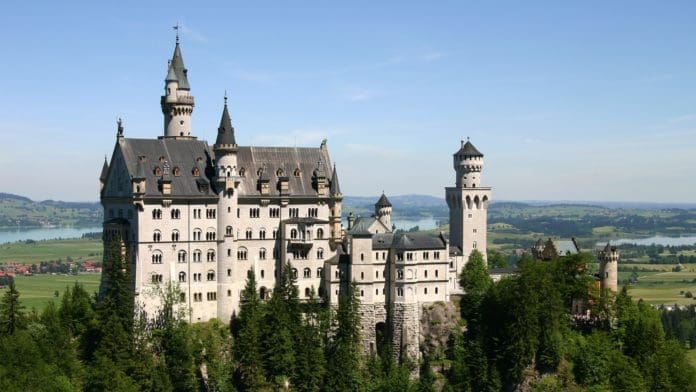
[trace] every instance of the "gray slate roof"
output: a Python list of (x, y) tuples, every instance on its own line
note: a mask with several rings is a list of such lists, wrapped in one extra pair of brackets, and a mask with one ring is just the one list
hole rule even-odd
[[(117, 148), (122, 153), (131, 177), (138, 176), (138, 160), (140, 156), (145, 157), (143, 165), (146, 179), (145, 197), (160, 197), (161, 193), (158, 186), (160, 178), (155, 175), (155, 168), (159, 167), (164, 177), (164, 163), (168, 163), (173, 197), (213, 196), (216, 192), (214, 187), (205, 187), (209, 190), (201, 192), (200, 183), (213, 182), (213, 152), (207, 142), (193, 139), (144, 139), (122, 138), (117, 143)], [(265, 167), (270, 183), (270, 196), (279, 196), (278, 177), (287, 177), (290, 197), (318, 197), (313, 182), (313, 173), (319, 161), (324, 165), (330, 165), (328, 150), (324, 148), (298, 147), (255, 147), (243, 146), (238, 148), (237, 159), (239, 170), (244, 169), (245, 175), (240, 177), (239, 193), (240, 197), (260, 196), (258, 188), (259, 170)], [(194, 175), (194, 169), (199, 166), (200, 177)], [(179, 168), (179, 176), (174, 175), (174, 167)], [(294, 175), (295, 168), (300, 170), (299, 177)], [(278, 173), (278, 169), (282, 169), (282, 173)]]
[(392, 205), (384, 193), (383, 192), (377, 203), (376, 204), (377, 207), (392, 207)]
[(219, 126), (217, 138), (215, 144), (218, 145), (236, 145), (236, 142), (234, 133), (234, 129), (232, 125), (230, 116), (228, 111), (227, 102), (226, 103), (227, 98), (225, 98), (225, 102), (224, 107)]
[(332, 176), (330, 182), (330, 194), (333, 195), (341, 195), (341, 193), (339, 181), (335, 164), (334, 164)]
[(100, 180), (102, 181), (106, 180), (109, 168), (106, 157), (105, 156), (104, 162), (100, 175)]
[(466, 157), (483, 157), (483, 155), (471, 142), (467, 140), (467, 142), (463, 144), (462, 145), (460, 149), (456, 152), (455, 151), (454, 155), (463, 155)]
[(190, 90), (190, 87), (187, 76), (187, 69), (185, 68), (183, 59), (180, 48), (179, 42), (177, 40), (171, 62), (171, 66), (173, 69), (177, 79), (179, 83), (178, 88), (184, 90)]
[(384, 233), (374, 234), (372, 238), (372, 248), (376, 250), (384, 250), (393, 248), (397, 250), (444, 250), (446, 247), (446, 243), (442, 237), (430, 235), (426, 233), (417, 233), (402, 233), (398, 234), (390, 233)]
[(570, 255), (578, 253), (578, 249), (574, 241), (570, 240), (553, 240), (554, 245), (557, 251), (560, 256)]

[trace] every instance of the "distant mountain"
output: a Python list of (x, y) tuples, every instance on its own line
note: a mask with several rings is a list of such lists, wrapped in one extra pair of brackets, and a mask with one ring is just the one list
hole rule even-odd
[(0, 227), (34, 227), (57, 226), (100, 226), (102, 221), (102, 209), (100, 204), (96, 202), (67, 202), (50, 200), (42, 201), (34, 201), (26, 197), (8, 193), (0, 193)]

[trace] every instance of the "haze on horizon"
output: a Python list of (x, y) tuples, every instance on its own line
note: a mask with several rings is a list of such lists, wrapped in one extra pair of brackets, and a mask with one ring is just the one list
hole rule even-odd
[(214, 139), (226, 89), (238, 143), (245, 145), (318, 145), (325, 137), (345, 195), (426, 194), (441, 197), (454, 180), (451, 157), (466, 136), (487, 156), (482, 185), (492, 186), (494, 200), (576, 200), (692, 203), (696, 192), (696, 41), (696, 2), (583, 2), (575, 4), (544, 2), (465, 4), (446, 2), (438, 4), (356, 2), (334, 9), (317, 1), (272, 7), (252, 7), (240, 2), (220, 2), (217, 6), (195, 7), (189, 2), (125, 2), (115, 4), (40, 2), (6, 4), (0, 17), (0, 33), (4, 38), (0, 77), (5, 93), (0, 96), (5, 118), (0, 124), (1, 191), (41, 199), (89, 201), (98, 199), (98, 177), (105, 154), (112, 155), (118, 116), (124, 119), (126, 137), (153, 138), (162, 134), (162, 115), (159, 105), (167, 63), (174, 46), (173, 24), (180, 23), (183, 54), (197, 106), (193, 114), (193, 134), (210, 142)]

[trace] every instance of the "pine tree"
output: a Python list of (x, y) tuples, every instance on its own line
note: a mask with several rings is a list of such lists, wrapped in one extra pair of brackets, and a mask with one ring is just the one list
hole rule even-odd
[(238, 317), (233, 320), (232, 324), (234, 339), (233, 351), (236, 363), (235, 384), (239, 390), (248, 390), (252, 391), (264, 389), (267, 385), (264, 375), (263, 358), (260, 350), (261, 344), (261, 333), (262, 305), (257, 291), (254, 271), (250, 270), (247, 275), (247, 281), (241, 296), (240, 312)]
[(359, 309), (360, 303), (355, 282), (348, 287), (348, 291), (339, 298), (339, 305), (336, 317), (337, 327), (334, 338), (328, 350), (327, 374), (325, 380), (324, 389), (334, 391), (361, 391), (365, 389), (362, 371), (361, 344), (360, 339), (360, 316)]
[(307, 305), (305, 315), (300, 330), (300, 334), (296, 346), (296, 365), (293, 386), (295, 390), (302, 391), (319, 391), (325, 371), (325, 364), (324, 351), (321, 327), (321, 313), (323, 308), (314, 294), (313, 288)]
[(477, 250), (473, 250), (465, 266), (460, 275), (460, 285), (465, 293), (460, 303), (462, 317), (467, 321), (469, 334), (474, 335), (478, 334), (480, 319), (480, 308), (481, 302), (486, 291), (491, 285), (492, 281), (488, 273), (486, 265), (482, 254)]
[(26, 319), (23, 313), (24, 306), (20, 303), (19, 298), (20, 295), (16, 288), (14, 280), (12, 280), (0, 303), (0, 335), (12, 335), (18, 330), (24, 327)]

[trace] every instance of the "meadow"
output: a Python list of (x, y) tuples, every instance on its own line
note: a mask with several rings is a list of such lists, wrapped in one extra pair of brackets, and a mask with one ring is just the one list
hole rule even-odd
[[(677, 272), (666, 271), (664, 272), (638, 272), (638, 283), (628, 286), (629, 294), (636, 300), (642, 299), (648, 303), (653, 304), (679, 304), (683, 305), (692, 304), (696, 304), (695, 298), (688, 298), (683, 294), (690, 292), (696, 295), (696, 272), (689, 271)], [(620, 279), (624, 276), (631, 273), (621, 272)]]
[(17, 262), (23, 264), (29, 264), (61, 259), (65, 261), (67, 257), (71, 257), (75, 261), (81, 261), (93, 259), (101, 260), (103, 249), (101, 240), (71, 239), (64, 240), (48, 240), (32, 242), (21, 242), (9, 243), (0, 245), (0, 264), (10, 262)]
[[(15, 282), (20, 295), (21, 303), (29, 310), (35, 307), (37, 311), (41, 311), (50, 301), (59, 301), (66, 288), (72, 286), (78, 281), (90, 294), (98, 290), (101, 274), (95, 273), (86, 273), (84, 274), (72, 275), (46, 274), (30, 276), (19, 276), (15, 277)], [(58, 291), (59, 296), (55, 297), (55, 291)]]

